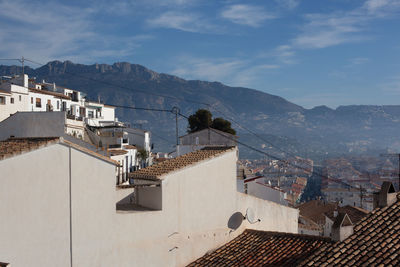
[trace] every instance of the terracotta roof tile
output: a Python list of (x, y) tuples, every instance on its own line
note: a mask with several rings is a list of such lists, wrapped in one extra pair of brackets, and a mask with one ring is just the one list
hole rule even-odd
[(29, 92), (30, 91), (34, 93), (44, 94), (49, 95), (53, 95), (53, 96), (65, 99), (70, 99), (72, 98), (61, 93), (44, 90), (36, 89), (33, 88), (29, 88)]
[(59, 138), (57, 137), (46, 137), (44, 138), (11, 138), (5, 141), (0, 141), (0, 160), (7, 158), (33, 150), (47, 145), (50, 143), (54, 143), (58, 142)]
[(128, 153), (128, 151), (120, 149), (108, 149), (108, 154), (109, 152), (111, 156), (119, 155), (123, 155), (127, 153)]
[(192, 263), (188, 266), (293, 266), (322, 246), (331, 243), (329, 239), (321, 237), (295, 234), (272, 232), (268, 232), (252, 230), (247, 230), (233, 240), (212, 253), (206, 255)]
[[(400, 232), (393, 229), (400, 226), (400, 202), (398, 201), (391, 206), (377, 209), (365, 216), (359, 223), (354, 226), (354, 233), (342, 242), (339, 242), (325, 248), (324, 250), (320, 249), (301, 263), (301, 266), (309, 266), (312, 261), (313, 265), (319, 266), (332, 259), (340, 259), (339, 263), (334, 265), (343, 266), (375, 266), (380, 264), (397, 266), (400, 262), (400, 256), (398, 253), (400, 246)], [(339, 247), (344, 247), (335, 254), (332, 253)]]
[(319, 200), (313, 200), (302, 204), (297, 207), (300, 211), (300, 215), (301, 215), (308, 218), (321, 225), (325, 223), (325, 213), (328, 212), (332, 212), (337, 208), (337, 204), (335, 203), (324, 203), (323, 201)]
[(157, 164), (144, 168), (129, 174), (130, 178), (142, 179), (149, 180), (159, 180), (161, 176), (188, 166), (207, 159), (217, 156), (230, 150), (235, 149), (232, 147), (207, 147), (200, 150), (193, 152), (171, 159), (166, 160)]
[[(370, 212), (361, 208), (360, 208), (347, 205), (343, 207), (338, 207), (337, 210), (340, 213), (346, 213), (349, 217), (353, 224), (355, 224), (357, 223)], [(333, 210), (330, 211), (325, 213), (325, 215), (333, 221), (335, 221), (334, 212)]]
[(34, 150), (47, 146), (51, 144), (60, 143), (67, 145), (76, 149), (80, 151), (91, 155), (119, 166), (118, 162), (100, 154), (69, 141), (61, 137), (31, 137), (29, 138), (10, 138), (4, 141), (0, 141), (0, 160), (8, 158)]

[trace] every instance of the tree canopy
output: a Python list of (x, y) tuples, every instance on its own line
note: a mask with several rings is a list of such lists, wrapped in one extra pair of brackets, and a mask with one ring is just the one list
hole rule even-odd
[(218, 118), (212, 119), (212, 113), (208, 110), (204, 109), (200, 109), (196, 111), (196, 113), (189, 116), (188, 121), (189, 125), (188, 126), (188, 132), (191, 133), (208, 128), (212, 128), (225, 132), (235, 135), (236, 131), (231, 127), (231, 122), (219, 117)]

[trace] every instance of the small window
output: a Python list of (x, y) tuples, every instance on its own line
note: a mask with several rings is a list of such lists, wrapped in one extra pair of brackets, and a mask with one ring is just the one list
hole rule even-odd
[(33, 97), (31, 97), (31, 104), (33, 104)]
[(22, 99), (22, 96), (20, 94), (19, 96), (19, 100), (21, 103)]
[(58, 100), (57, 102), (57, 109), (61, 108), (60, 107), (60, 104)]
[(5, 105), (6, 103), (6, 98), (4, 96), (0, 96), (0, 103), (1, 105)]
[(40, 98), (36, 98), (36, 107), (41, 108), (41, 99)]
[(11, 98), (10, 101), (11, 104), (14, 104), (14, 98)]

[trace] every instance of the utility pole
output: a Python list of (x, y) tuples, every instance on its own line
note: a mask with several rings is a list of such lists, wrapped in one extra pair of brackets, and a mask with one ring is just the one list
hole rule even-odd
[(22, 76), (24, 76), (24, 62), (25, 60), (23, 56), (22, 57), (20, 61), (22, 65)]
[(179, 108), (175, 106), (172, 109), (172, 113), (176, 114), (175, 115), (176, 123), (176, 144), (178, 147), (179, 143), (178, 130), (178, 116), (180, 112)]

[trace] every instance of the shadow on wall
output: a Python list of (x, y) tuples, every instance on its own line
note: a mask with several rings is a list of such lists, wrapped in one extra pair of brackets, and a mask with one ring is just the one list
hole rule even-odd
[(244, 219), (245, 218), (241, 212), (236, 212), (229, 218), (228, 223), (228, 228), (234, 230), (238, 229), (241, 225)]

